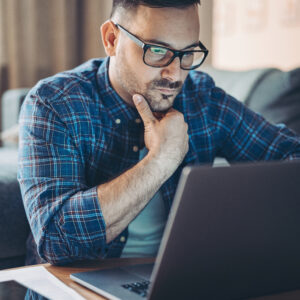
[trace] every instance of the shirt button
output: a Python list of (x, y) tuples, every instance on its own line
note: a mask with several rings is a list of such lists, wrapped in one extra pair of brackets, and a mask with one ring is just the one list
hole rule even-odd
[(141, 119), (138, 118), (134, 121), (138, 124), (142, 123), (141, 122)]
[(123, 236), (120, 237), (120, 242), (125, 242), (126, 240), (127, 239)]
[(120, 119), (116, 119), (115, 122), (116, 124), (120, 124), (121, 122), (121, 120)]
[(138, 152), (139, 150), (138, 146), (133, 146), (133, 150), (134, 152)]

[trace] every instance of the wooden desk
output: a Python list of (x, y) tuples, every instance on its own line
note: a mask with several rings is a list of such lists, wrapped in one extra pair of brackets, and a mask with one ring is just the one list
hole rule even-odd
[[(71, 273), (89, 271), (97, 269), (102, 269), (114, 267), (117, 267), (135, 264), (150, 263), (154, 262), (154, 258), (143, 258), (127, 259), (112, 259), (93, 261), (87, 261), (74, 263), (67, 266), (62, 267), (56, 266), (52, 266), (49, 264), (44, 264), (43, 266), (56, 277), (68, 286), (76, 291), (86, 299), (107, 299), (72, 281), (69, 277)], [(256, 300), (300, 300), (300, 290), (293, 291), (279, 294), (260, 297), (253, 298), (249, 299)]]
[(88, 271), (99, 269), (103, 269), (107, 268), (124, 266), (129, 265), (135, 264), (152, 263), (154, 262), (154, 258), (133, 258), (135, 259), (127, 258), (121, 259), (111, 259), (95, 261), (89, 261), (79, 262), (66, 266), (62, 267), (56, 266), (52, 266), (49, 264), (45, 264), (44, 267), (56, 277), (70, 287), (76, 291), (86, 299), (107, 299), (103, 297), (84, 287), (70, 279), (70, 274), (73, 273)]

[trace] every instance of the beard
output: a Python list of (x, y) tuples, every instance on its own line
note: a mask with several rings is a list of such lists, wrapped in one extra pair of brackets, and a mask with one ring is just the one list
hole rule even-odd
[[(166, 111), (173, 106), (174, 101), (177, 95), (180, 91), (182, 86), (182, 82), (176, 81), (178, 82), (172, 82), (166, 79), (158, 79), (150, 82), (146, 85), (146, 88), (143, 95), (148, 103), (150, 107), (153, 112), (162, 112)], [(166, 94), (159, 90), (160, 89), (167, 89), (172, 90), (172, 94)]]
[[(119, 83), (126, 92), (132, 96), (135, 94), (139, 94), (143, 96), (146, 100), (149, 105), (150, 109), (154, 112), (165, 112), (172, 107), (175, 99), (177, 95), (180, 91), (182, 87), (183, 83), (180, 81), (172, 82), (168, 80), (163, 78), (155, 79), (145, 84), (141, 84), (138, 79), (143, 77), (133, 72), (127, 61), (125, 57), (121, 60), (121, 64), (118, 64), (123, 68), (117, 68), (117, 75)], [(172, 90), (172, 92), (167, 94), (158, 89), (165, 89)]]

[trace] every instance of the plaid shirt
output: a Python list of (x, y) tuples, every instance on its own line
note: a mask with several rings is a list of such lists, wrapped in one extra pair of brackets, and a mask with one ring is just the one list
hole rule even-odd
[[(122, 173), (137, 163), (139, 159), (139, 149), (143, 147), (140, 137), (143, 133), (143, 125), (136, 110), (125, 103), (111, 87), (108, 76), (109, 58), (91, 60), (73, 70), (64, 72), (43, 80), (34, 87), (26, 98), (21, 110), (20, 123), (19, 168), (18, 176), (26, 212), (39, 253), (42, 258), (54, 264), (60, 264), (82, 259), (90, 259), (120, 256), (128, 235), (127, 228), (112, 243), (106, 244), (106, 227), (96, 190), (97, 185), (108, 181)], [(191, 71), (174, 103), (174, 108), (182, 112), (188, 125), (189, 141), (189, 150), (183, 162), (174, 174), (162, 185), (161, 190), (167, 213), (170, 209), (181, 170), (186, 164), (211, 164), (216, 156), (224, 157), (230, 162), (273, 160), (300, 158), (300, 139), (283, 125), (274, 126), (214, 85), (213, 81), (206, 73)]]

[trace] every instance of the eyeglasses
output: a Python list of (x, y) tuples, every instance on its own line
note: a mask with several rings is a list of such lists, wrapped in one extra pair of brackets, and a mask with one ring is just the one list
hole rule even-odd
[(172, 63), (175, 58), (179, 57), (180, 61), (180, 65), (181, 69), (186, 70), (192, 70), (197, 68), (203, 63), (209, 52), (206, 48), (200, 41), (194, 45), (193, 44), (194, 49), (185, 51), (183, 50), (174, 50), (167, 47), (150, 44), (145, 43), (133, 34), (131, 33), (122, 26), (118, 24), (114, 24), (122, 31), (133, 41), (140, 47), (144, 50), (143, 56), (143, 60), (146, 65), (157, 68), (165, 67)]

